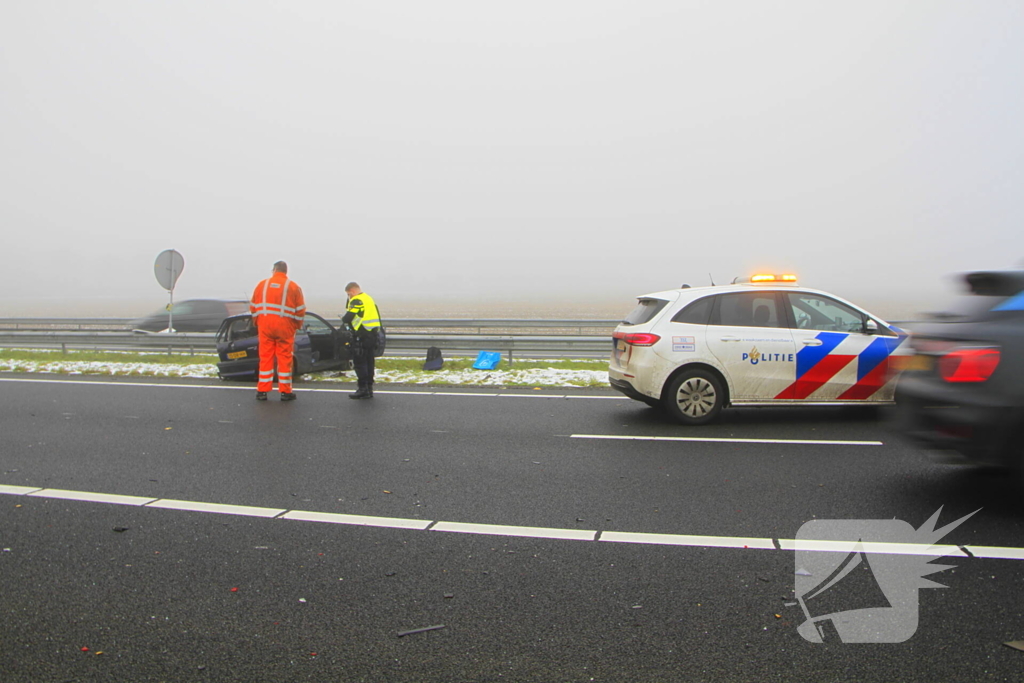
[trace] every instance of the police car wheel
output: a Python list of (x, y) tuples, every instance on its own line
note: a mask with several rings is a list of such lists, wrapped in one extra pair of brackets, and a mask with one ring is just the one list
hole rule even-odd
[(665, 396), (665, 405), (671, 416), (678, 422), (685, 425), (698, 425), (707, 423), (715, 419), (723, 407), (724, 395), (720, 382), (713, 374), (702, 370), (683, 371), (671, 381)]

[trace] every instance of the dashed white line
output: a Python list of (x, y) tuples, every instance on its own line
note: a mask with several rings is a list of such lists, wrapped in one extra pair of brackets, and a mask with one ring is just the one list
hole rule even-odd
[(436, 531), (475, 534), (570, 540), (594, 540), (597, 534), (597, 530), (585, 530), (533, 527), (481, 524), (450, 522), (439, 522), (432, 527), (430, 531)]
[(775, 546), (772, 539), (762, 538), (727, 537), (695, 535), (681, 535), (623, 532), (612, 532), (603, 532), (600, 540), (610, 542), (667, 545), (729, 548), (748, 548), (770, 550), (774, 550)]
[(145, 497), (89, 492), (55, 489), (40, 489), (24, 495), (36, 497), (111, 504), (141, 506), (156, 500), (152, 497)]
[(739, 438), (709, 437), (678, 437), (656, 436), (620, 435), (572, 434), (569, 438), (607, 440), (663, 441), (674, 442), (696, 442), (729, 443), (819, 445), (843, 445), (876, 446), (885, 445), (880, 441), (822, 440), (796, 439), (761, 439)]
[(271, 518), (276, 517), (287, 511), (283, 509), (278, 509), (190, 501), (163, 499), (159, 499), (147, 505), (146, 507), (198, 512), (226, 514)]
[[(8, 495), (110, 504), (132, 505), (136, 507), (223, 514), (372, 527), (545, 539), (699, 547), (794, 551), (847, 552), (855, 541), (775, 539), (765, 538), (607, 531), (467, 523), (329, 513), (166, 499), (10, 485), (0, 485), (0, 495)], [(948, 556), (1016, 560), (1024, 560), (1024, 548), (985, 546), (964, 546), (967, 552), (956, 546), (944, 545), (882, 543), (862, 542), (865, 552), (928, 556)]]
[[(8, 382), (87, 385), (96, 386), (144, 387), (230, 390), (252, 392), (253, 386), (240, 386), (205, 384), (183, 384), (167, 382), (163, 383), (90, 380), (0, 378), (0, 382)], [(432, 391), (387, 389), (374, 391), (375, 395), (394, 395), (460, 397), (520, 397), (615, 400), (631, 400), (627, 397), (618, 395), (606, 396), (573, 395), (559, 394), (512, 394), (488, 392)], [(349, 394), (354, 392), (355, 388), (302, 387), (295, 393), (336, 393)]]
[(363, 526), (420, 530), (425, 530), (432, 522), (428, 520), (407, 519), (344, 514), (303, 511), (290, 511), (279, 517), (283, 519)]
[(32, 492), (42, 490), (38, 487), (28, 487), (8, 485), (0, 485), (0, 494), (15, 495), (26, 495)]
[(981, 546), (968, 545), (964, 547), (976, 558), (1024, 560), (1024, 548)]
[(896, 555), (926, 555), (967, 557), (966, 553), (957, 546), (953, 545), (935, 545), (904, 543), (819, 540), (797, 539), (779, 539), (780, 548), (784, 550), (833, 552), (848, 553), (856, 546), (867, 553), (889, 554)]

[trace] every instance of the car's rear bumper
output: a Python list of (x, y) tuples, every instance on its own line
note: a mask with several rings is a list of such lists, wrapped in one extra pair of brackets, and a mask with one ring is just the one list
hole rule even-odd
[(939, 384), (933, 380), (904, 376), (901, 380), (896, 392), (897, 414), (897, 429), (919, 446), (930, 450), (955, 451), (967, 461), (985, 465), (1014, 466), (1021, 454), (1012, 452), (1012, 437), (1020, 431), (1024, 418), (1024, 408), (995, 401), (987, 395)]
[(650, 401), (651, 397), (645, 395), (638, 391), (629, 381), (622, 379), (610, 378), (609, 383), (612, 388), (635, 400), (646, 402)]

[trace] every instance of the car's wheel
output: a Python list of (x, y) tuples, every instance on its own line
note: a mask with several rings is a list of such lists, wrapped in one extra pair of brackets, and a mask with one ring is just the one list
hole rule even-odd
[(698, 425), (707, 423), (715, 419), (723, 407), (725, 396), (720, 380), (710, 372), (696, 369), (682, 372), (671, 381), (664, 396), (665, 406), (671, 416), (678, 422), (685, 425)]

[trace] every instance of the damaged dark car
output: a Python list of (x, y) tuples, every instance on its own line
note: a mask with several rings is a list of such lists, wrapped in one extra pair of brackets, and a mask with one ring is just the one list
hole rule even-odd
[[(346, 371), (352, 368), (350, 349), (351, 334), (348, 330), (336, 328), (319, 315), (307, 312), (302, 327), (295, 334), (293, 376), (329, 371)], [(255, 380), (258, 372), (259, 358), (259, 338), (252, 314), (241, 314), (224, 319), (217, 333), (216, 343), (219, 360), (217, 364), (219, 378), (226, 380)]]

